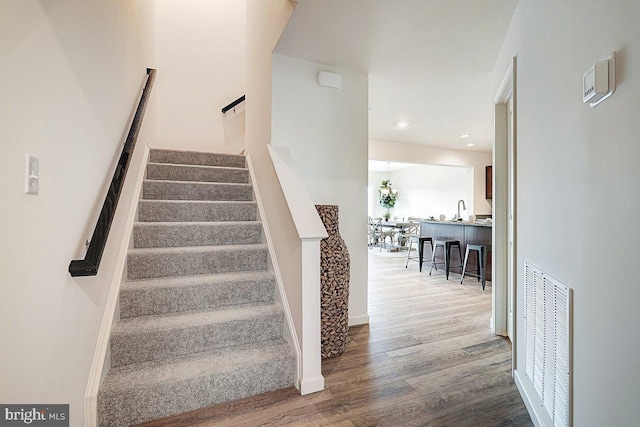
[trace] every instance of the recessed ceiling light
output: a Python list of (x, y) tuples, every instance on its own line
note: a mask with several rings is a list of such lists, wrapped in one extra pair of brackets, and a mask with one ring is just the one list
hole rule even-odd
[(468, 138), (472, 135), (470, 134), (463, 134), (459, 136), (462, 138)]
[(466, 144), (467, 147), (471, 147), (475, 145), (474, 143), (470, 143)]
[(410, 124), (410, 122), (405, 120), (403, 120), (396, 122), (395, 125), (396, 126), (400, 128), (405, 128), (409, 126)]

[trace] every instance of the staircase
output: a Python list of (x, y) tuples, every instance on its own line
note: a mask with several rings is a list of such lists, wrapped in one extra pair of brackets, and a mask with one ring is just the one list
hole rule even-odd
[(244, 156), (176, 151), (151, 150), (133, 235), (133, 248), (129, 250), (127, 262), (128, 281), (122, 285), (119, 299), (120, 319), (112, 329), (110, 341), (111, 367), (100, 388), (98, 399), (99, 426), (127, 426), (293, 385), (296, 358), (284, 338), (284, 311), (275, 301), (275, 276), (268, 269), (268, 248), (262, 241), (262, 233)]

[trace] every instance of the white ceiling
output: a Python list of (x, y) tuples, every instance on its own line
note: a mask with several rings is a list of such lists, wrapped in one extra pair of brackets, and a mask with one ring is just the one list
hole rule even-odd
[[(369, 77), (369, 139), (484, 151), (490, 151), (493, 127), (493, 99), (496, 91), (491, 75), (518, 0), (300, 0), (276, 48), (276, 53), (324, 64), (339, 66), (367, 73)], [(392, 123), (406, 119), (413, 124), (405, 129), (396, 128)], [(471, 138), (459, 138), (463, 134), (471, 134)], [(466, 143), (474, 143), (475, 147), (467, 147)]]

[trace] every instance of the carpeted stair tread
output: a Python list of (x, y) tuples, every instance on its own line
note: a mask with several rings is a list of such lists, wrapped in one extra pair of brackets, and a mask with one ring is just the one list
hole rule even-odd
[(257, 218), (257, 203), (253, 201), (230, 201), (156, 200), (140, 200), (138, 208), (138, 220), (142, 222), (186, 222), (191, 221), (195, 222), (210, 221), (218, 222), (223, 221), (255, 221)]
[(201, 376), (205, 371), (209, 373), (226, 371), (244, 363), (248, 359), (258, 360), (262, 352), (267, 356), (274, 355), (280, 358), (286, 359), (293, 356), (292, 351), (284, 339), (279, 339), (238, 346), (234, 348), (228, 347), (200, 353), (188, 356), (182, 356), (164, 360), (127, 365), (112, 369), (106, 376), (103, 385), (110, 388), (130, 389), (134, 387), (149, 384), (159, 384), (175, 380), (192, 378)]
[(193, 165), (216, 166), (222, 166), (243, 168), (246, 166), (245, 157), (242, 155), (202, 152), (171, 150), (162, 150), (150, 149), (149, 163), (167, 163)]
[(247, 168), (215, 166), (191, 165), (161, 163), (148, 163), (146, 178), (152, 180), (187, 181), (210, 182), (249, 183), (249, 172)]
[(248, 305), (221, 307), (215, 309), (128, 318), (119, 320), (114, 327), (111, 334), (111, 365), (115, 367), (139, 362), (163, 359), (220, 348), (279, 338), (282, 336), (284, 315), (281, 307), (275, 304), (246, 304)]
[(251, 184), (241, 183), (197, 182), (198, 181), (173, 181), (143, 180), (142, 191), (142, 198), (147, 200), (151, 199), (156, 200), (199, 200), (222, 201), (251, 201), (253, 197), (253, 190)]
[(170, 248), (135, 248), (129, 250), (127, 260), (128, 279), (133, 280), (147, 278), (233, 272), (238, 271), (265, 270), (267, 267), (268, 249), (266, 244), (243, 245), (201, 246)]
[(133, 364), (111, 369), (105, 378), (98, 397), (99, 425), (113, 427), (126, 426), (185, 412), (252, 395), (293, 385), (295, 358), (289, 345), (282, 339), (225, 348), (166, 360)]
[(180, 327), (189, 327), (212, 323), (221, 323), (241, 319), (251, 318), (282, 313), (282, 308), (275, 304), (266, 303), (264, 304), (247, 304), (243, 305), (219, 307), (215, 309), (191, 311), (186, 312), (146, 316), (141, 316), (125, 319), (121, 319), (113, 328), (112, 332), (116, 335), (142, 332), (147, 331), (159, 331), (172, 329)]
[(123, 283), (121, 290), (132, 289), (153, 289), (158, 288), (181, 287), (204, 285), (209, 283), (216, 282), (218, 283), (231, 282), (243, 279), (250, 280), (262, 280), (260, 279), (270, 280), (275, 279), (274, 273), (265, 269), (264, 271), (252, 271), (233, 273), (225, 273), (206, 275), (154, 278), (150, 279), (132, 280)]
[(228, 221), (226, 222), (139, 222), (134, 224), (133, 235), (134, 247), (138, 248), (159, 247), (202, 246), (250, 244), (261, 242), (262, 230), (262, 222), (254, 221)]
[(175, 253), (185, 253), (207, 251), (224, 251), (250, 249), (256, 248), (267, 249), (267, 244), (252, 244), (250, 245), (238, 245), (220, 246), (220, 245), (196, 247), (176, 247), (144, 248), (133, 248), (129, 249), (129, 254), (143, 254), (147, 253), (151, 254), (168, 252)]
[(224, 273), (211, 275), (189, 276), (139, 280), (125, 282), (121, 287), (119, 299), (121, 318), (193, 310), (197, 310), (229, 305), (273, 302), (275, 293), (275, 273), (266, 270), (235, 273)]

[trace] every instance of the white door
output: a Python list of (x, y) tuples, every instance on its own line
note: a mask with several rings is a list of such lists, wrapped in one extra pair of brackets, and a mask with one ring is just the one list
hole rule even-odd
[(514, 224), (515, 212), (515, 200), (516, 196), (515, 189), (516, 188), (515, 181), (516, 177), (515, 172), (515, 147), (513, 135), (513, 98), (508, 99), (508, 107), (507, 112), (508, 116), (507, 143), (507, 157), (508, 161), (507, 174), (507, 204), (508, 208), (507, 227), (507, 295), (507, 331), (509, 339), (513, 342), (514, 334), (514, 291), (516, 272), (514, 239), (515, 241), (515, 228)]

